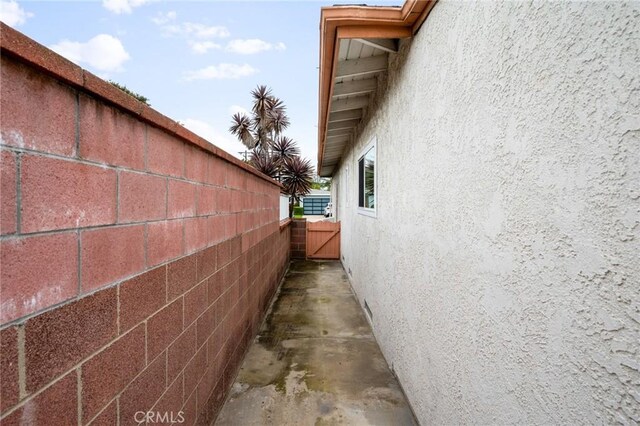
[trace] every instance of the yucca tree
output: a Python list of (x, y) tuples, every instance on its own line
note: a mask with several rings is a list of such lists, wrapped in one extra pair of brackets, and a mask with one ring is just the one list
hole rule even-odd
[(272, 144), (276, 141), (279, 136), (290, 124), (290, 120), (286, 113), (286, 108), (283, 102), (279, 99), (273, 96), (271, 90), (262, 84), (252, 91), (253, 104), (250, 117), (243, 113), (237, 113), (232, 116), (232, 125), (229, 130), (234, 135), (249, 149), (253, 149), (259, 147), (266, 150), (270, 149)]
[(264, 174), (274, 179), (278, 180), (280, 173), (281, 167), (278, 161), (273, 156), (267, 155), (263, 151), (259, 150), (254, 150), (251, 154), (249, 164)]
[(232, 124), (229, 131), (252, 152), (248, 162), (259, 171), (281, 182), (290, 198), (290, 206), (289, 213), (291, 217), (293, 204), (299, 202), (301, 196), (305, 195), (310, 191), (313, 174), (313, 168), (308, 160), (300, 159), (300, 151), (295, 141), (281, 134), (291, 125), (283, 101), (273, 96), (272, 91), (264, 85), (259, 85), (251, 92), (253, 103), (250, 115), (237, 113), (232, 116)]
[(301, 197), (309, 193), (311, 189), (311, 185), (314, 173), (313, 167), (308, 159), (303, 159), (298, 156), (284, 160), (284, 165), (282, 169), (281, 182), (290, 198), (289, 214), (291, 216), (294, 204), (299, 203)]
[(275, 140), (272, 145), (272, 154), (280, 164), (284, 165), (283, 163), (287, 160), (291, 159), (300, 155), (300, 151), (295, 141), (288, 137), (285, 136), (281, 136)]

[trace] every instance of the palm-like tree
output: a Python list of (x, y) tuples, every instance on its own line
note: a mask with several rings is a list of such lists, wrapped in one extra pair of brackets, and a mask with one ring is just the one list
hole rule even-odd
[(283, 101), (272, 95), (272, 91), (264, 85), (260, 85), (251, 92), (253, 103), (250, 115), (237, 113), (232, 116), (232, 124), (229, 131), (252, 152), (249, 163), (259, 171), (281, 182), (290, 198), (290, 216), (292, 212), (293, 204), (299, 202), (301, 196), (305, 195), (310, 191), (313, 174), (313, 168), (308, 160), (303, 160), (299, 157), (300, 151), (295, 141), (281, 134), (290, 126), (290, 121)]
[(300, 155), (300, 151), (295, 141), (288, 137), (284, 136), (281, 136), (275, 140), (272, 145), (272, 152), (278, 161), (282, 163), (287, 160), (291, 159)]
[(286, 191), (291, 197), (293, 202), (298, 202), (301, 196), (305, 195), (310, 192), (313, 175), (313, 167), (308, 159), (303, 159), (298, 156), (296, 156), (284, 161), (285, 165), (282, 172), (281, 181)]
[(253, 135), (253, 124), (251, 120), (245, 115), (241, 113), (235, 113), (232, 118), (233, 123), (230, 128), (230, 132), (236, 136), (248, 149), (252, 149), (256, 147), (257, 141)]
[(271, 90), (262, 84), (252, 91), (253, 105), (251, 112), (251, 117), (242, 113), (237, 113), (232, 116), (232, 125), (229, 130), (234, 135), (250, 150), (260, 146), (264, 149), (270, 149), (272, 145), (283, 131), (287, 129), (290, 124), (290, 120), (286, 113), (286, 108), (283, 102), (279, 99), (273, 96)]
[(261, 172), (269, 176), (274, 179), (278, 178), (280, 174), (280, 165), (278, 161), (272, 156), (266, 155), (262, 152), (254, 150), (251, 154), (249, 164)]

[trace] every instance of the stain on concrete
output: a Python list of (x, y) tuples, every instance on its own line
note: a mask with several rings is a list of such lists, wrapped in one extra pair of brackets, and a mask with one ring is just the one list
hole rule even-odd
[(363, 425), (416, 424), (405, 397), (382, 355), (361, 309), (351, 290), (346, 276), (339, 262), (295, 261), (292, 265), (259, 333), (247, 354), (230, 395), (217, 420), (216, 425), (320, 425), (353, 424)]

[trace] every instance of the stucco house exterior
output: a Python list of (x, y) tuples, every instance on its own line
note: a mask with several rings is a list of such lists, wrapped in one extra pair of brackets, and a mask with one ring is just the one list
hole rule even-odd
[(319, 175), (333, 178), (332, 197), (335, 218), (342, 223), (341, 261), (386, 358), (397, 375), (421, 424), (640, 424), (640, 130), (640, 2), (429, 2), (409, 0), (401, 7), (336, 6), (322, 9), (320, 26)]

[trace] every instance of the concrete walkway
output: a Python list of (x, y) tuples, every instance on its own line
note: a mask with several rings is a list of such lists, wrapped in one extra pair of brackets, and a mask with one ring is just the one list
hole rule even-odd
[(339, 262), (292, 262), (290, 269), (262, 328), (248, 352), (230, 395), (217, 420), (216, 425), (329, 425), (338, 424), (361, 425), (416, 425), (405, 398), (381, 353), (364, 315), (351, 290), (346, 276)]

